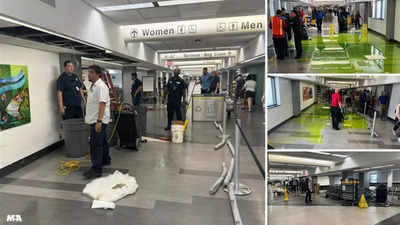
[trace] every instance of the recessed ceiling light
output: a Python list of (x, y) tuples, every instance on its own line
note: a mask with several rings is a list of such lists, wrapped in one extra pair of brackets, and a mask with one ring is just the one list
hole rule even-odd
[(127, 10), (134, 9), (150, 8), (154, 7), (154, 4), (151, 2), (146, 2), (148, 3), (129, 4), (120, 5), (110, 6), (98, 7), (97, 9), (104, 12), (115, 11)]
[(172, 6), (177, 5), (194, 4), (203, 3), (212, 2), (216, 2), (225, 1), (223, 0), (171, 0), (169, 1), (158, 1), (158, 5), (162, 7), (163, 6)]

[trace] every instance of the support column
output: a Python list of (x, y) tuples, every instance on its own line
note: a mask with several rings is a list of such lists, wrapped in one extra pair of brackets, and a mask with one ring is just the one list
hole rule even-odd
[(394, 40), (395, 26), (395, 22), (396, 22), (394, 18), (395, 18), (396, 8), (396, 0), (386, 0), (385, 10), (386, 14), (385, 16), (386, 28), (386, 38), (389, 40)]
[(389, 188), (393, 186), (393, 171), (392, 169), (388, 171), (387, 183), (387, 187)]
[(292, 92), (292, 97), (293, 115), (295, 116), (299, 116), (301, 112), (300, 101), (300, 82), (296, 80), (292, 80), (291, 82)]

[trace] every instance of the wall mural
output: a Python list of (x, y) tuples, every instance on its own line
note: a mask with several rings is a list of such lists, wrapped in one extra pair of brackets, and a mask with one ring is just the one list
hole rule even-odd
[(27, 66), (8, 65), (0, 64), (0, 131), (30, 123), (31, 119), (30, 110), (29, 94), (28, 81), (28, 73)]
[(303, 87), (303, 101), (306, 101), (313, 98), (313, 91), (312, 87)]

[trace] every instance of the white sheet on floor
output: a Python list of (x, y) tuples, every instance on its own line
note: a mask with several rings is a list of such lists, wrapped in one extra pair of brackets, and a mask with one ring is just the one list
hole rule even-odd
[(135, 193), (138, 187), (135, 177), (133, 177), (128, 174), (124, 174), (116, 170), (113, 174), (93, 180), (84, 187), (83, 193), (89, 196), (95, 200), (98, 200), (108, 202), (114, 202), (125, 197), (126, 196)]
[(115, 209), (115, 203), (111, 202), (100, 201), (98, 200), (94, 200), (92, 204), (92, 210), (93, 208), (108, 209)]

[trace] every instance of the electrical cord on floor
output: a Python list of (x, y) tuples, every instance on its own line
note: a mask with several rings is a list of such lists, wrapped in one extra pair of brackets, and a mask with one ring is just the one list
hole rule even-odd
[(68, 176), (71, 172), (76, 171), (80, 169), (80, 161), (76, 160), (68, 161), (59, 160), (60, 166), (57, 170), (56, 173), (57, 175), (62, 176)]

